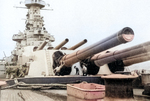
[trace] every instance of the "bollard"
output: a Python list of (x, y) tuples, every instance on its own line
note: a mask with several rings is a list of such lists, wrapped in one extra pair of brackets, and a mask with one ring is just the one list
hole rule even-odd
[(132, 81), (139, 76), (135, 75), (126, 75), (118, 74), (114, 74), (112, 75), (106, 76), (102, 76), (103, 80), (104, 78), (105, 84), (105, 96), (104, 101), (137, 101), (134, 99), (133, 92)]

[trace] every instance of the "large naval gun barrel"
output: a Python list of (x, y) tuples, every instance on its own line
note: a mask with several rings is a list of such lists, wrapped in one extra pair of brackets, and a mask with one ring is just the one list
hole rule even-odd
[(86, 59), (86, 58), (95, 54), (106, 50), (113, 47), (123, 43), (129, 42), (133, 40), (134, 34), (133, 30), (131, 28), (127, 27), (125, 28), (124, 28), (120, 31), (104, 39), (103, 40), (96, 43), (88, 47), (78, 51), (71, 54), (65, 55), (62, 59), (63, 64), (68, 67), (69, 67), (73, 64), (81, 60)]
[[(83, 65), (86, 66), (88, 70), (92, 69), (90, 68), (96, 68), (96, 66), (98, 70), (98, 67), (105, 65), (103, 64), (108, 64), (108, 66), (111, 72), (122, 71), (124, 70), (124, 66), (128, 66), (133, 64), (142, 62), (150, 60), (150, 41), (148, 42), (147, 42), (134, 46), (133, 46), (129, 48), (124, 49), (112, 52), (108, 52), (104, 54), (99, 54), (95, 59), (94, 55), (91, 59), (87, 60), (82, 61), (87, 65)], [(89, 74), (93, 74), (90, 71), (89, 72)]]
[(41, 50), (42, 50), (49, 41), (50, 40), (45, 40), (36, 50), (36, 51)]
[(71, 69), (71, 66), (75, 63), (85, 59), (88, 57), (100, 52), (104, 51), (108, 49), (123, 43), (129, 42), (133, 40), (134, 34), (134, 33), (132, 29), (128, 27), (126, 27), (124, 28), (118, 32), (104, 39), (103, 40), (96, 43), (88, 47), (81, 50), (79, 50), (70, 54), (68, 54), (62, 57), (59, 62), (60, 62), (60, 66), (54, 69), (54, 72), (55, 74), (61, 71), (62, 68), (70, 67)]
[(94, 62), (97, 66), (101, 66), (105, 64), (110, 63), (117, 60), (121, 60), (128, 57), (132, 57), (138, 55), (136, 56), (141, 56), (139, 55), (145, 53), (145, 54), (149, 52), (150, 52), (150, 42), (145, 42), (147, 43), (140, 44), (132, 47), (117, 51), (111, 52), (101, 55), (98, 56), (97, 60), (94, 61)]
[(150, 52), (145, 52), (147, 53), (143, 53), (138, 55), (133, 56), (123, 59), (123, 62), (124, 66), (130, 66), (130, 65), (138, 63), (143, 62), (150, 60)]
[(66, 39), (53, 49), (57, 50), (59, 49), (66, 44), (69, 40), (67, 37)]
[(84, 40), (77, 44), (67, 49), (70, 50), (75, 50), (76, 49), (87, 42), (87, 40), (85, 38)]

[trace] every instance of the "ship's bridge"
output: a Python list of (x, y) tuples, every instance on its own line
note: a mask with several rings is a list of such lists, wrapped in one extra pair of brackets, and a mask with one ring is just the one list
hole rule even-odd
[(25, 0), (25, 5), (29, 8), (31, 7), (29, 6), (36, 5), (40, 6), (40, 8), (41, 8), (45, 7), (46, 3), (42, 0)]

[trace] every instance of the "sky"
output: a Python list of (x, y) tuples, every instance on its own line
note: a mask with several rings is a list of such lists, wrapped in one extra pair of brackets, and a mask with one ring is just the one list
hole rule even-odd
[[(69, 38), (69, 42), (64, 46), (69, 47), (70, 47), (83, 40), (86, 39), (89, 41), (84, 45), (79, 48), (80, 49), (84, 48), (115, 33), (125, 27), (129, 27), (132, 28), (135, 34), (133, 41), (126, 44), (121, 45), (117, 48), (118, 50), (130, 47), (150, 40), (150, 0), (43, 0), (50, 5), (49, 9), (53, 9), (53, 11), (42, 10), (40, 15), (44, 16), (44, 23), (46, 28), (49, 33), (55, 37), (55, 42), (51, 43), (54, 47), (64, 40), (65, 38)], [(25, 26), (25, 20), (23, 19), (26, 19), (27, 9), (23, 9), (13, 7), (15, 6), (24, 6), (24, 4), (19, 5), (21, 4), (18, 3), (22, 0), (0, 0), (0, 15), (1, 13), (0, 20), (0, 58), (1, 60), (4, 56), (3, 52), (5, 52), (6, 56), (10, 56), (11, 52), (14, 48), (16, 44), (12, 39), (13, 34), (17, 34), (20, 31), (24, 32)]]

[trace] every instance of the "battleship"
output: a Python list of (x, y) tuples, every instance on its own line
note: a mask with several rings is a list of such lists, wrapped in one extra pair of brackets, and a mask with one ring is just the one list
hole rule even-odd
[[(11, 56), (1, 59), (0, 66), (0, 75), (7, 84), (7, 86), (1, 88), (1, 100), (7, 101), (11, 100), (14, 101), (18, 100), (29, 101), (32, 99), (37, 101), (43, 99), (53, 101), (64, 101), (69, 100), (74, 98), (67, 97), (66, 90), (62, 91), (65, 95), (59, 94), (60, 90), (58, 90), (58, 93), (54, 94), (55, 91), (48, 89), (57, 88), (63, 89), (66, 88), (66, 84), (86, 82), (90, 83), (94, 83), (106, 85), (106, 98), (98, 100), (93, 101), (101, 101), (105, 100), (110, 101), (107, 98), (111, 97), (115, 99), (114, 95), (119, 98), (128, 99), (132, 99), (129, 101), (133, 101), (133, 89), (131, 89), (130, 85), (132, 81), (131, 79), (134, 79), (138, 77), (136, 73), (124, 72), (124, 67), (134, 64), (150, 60), (149, 54), (150, 50), (150, 42), (143, 43), (127, 48), (121, 50), (113, 51), (110, 49), (116, 46), (130, 42), (134, 39), (134, 31), (129, 27), (124, 27), (119, 31), (85, 48), (78, 50), (77, 49), (88, 41), (85, 39), (73, 46), (68, 48), (63, 46), (70, 40), (67, 38), (58, 45), (54, 47), (52, 44), (55, 40), (54, 36), (49, 33), (46, 29), (44, 25), (44, 19), (41, 15), (40, 11), (43, 10), (46, 4), (43, 0), (24, 0), (25, 7), (23, 8), (28, 9), (25, 22), (26, 27), (24, 31), (13, 35), (12, 40), (16, 42), (16, 48), (11, 52)], [(142, 78), (143, 82), (145, 88), (143, 93), (145, 98), (149, 100), (149, 92), (147, 88), (149, 88), (149, 79), (148, 81), (149, 74), (145, 74), (143, 70)], [(113, 91), (109, 89), (115, 89), (118, 85), (124, 86), (121, 91)], [(112, 74), (121, 74), (124, 76), (116, 77), (117, 76), (108, 77)], [(116, 83), (109, 85), (112, 78)], [(124, 84), (123, 82), (129, 82), (129, 85)], [(122, 92), (122, 94), (117, 96), (118, 92)], [(45, 91), (38, 91), (40, 90), (45, 89)], [(23, 89), (30, 89), (28, 90), (21, 90)], [(129, 74), (131, 76), (125, 76)], [(121, 79), (123, 81), (117, 81)], [(4, 85), (4, 81), (1, 85)], [(114, 93), (111, 96), (110, 93)], [(34, 96), (30, 96), (31, 93)], [(34, 89), (35, 91), (30, 90)], [(11, 93), (14, 92), (14, 94)]]

